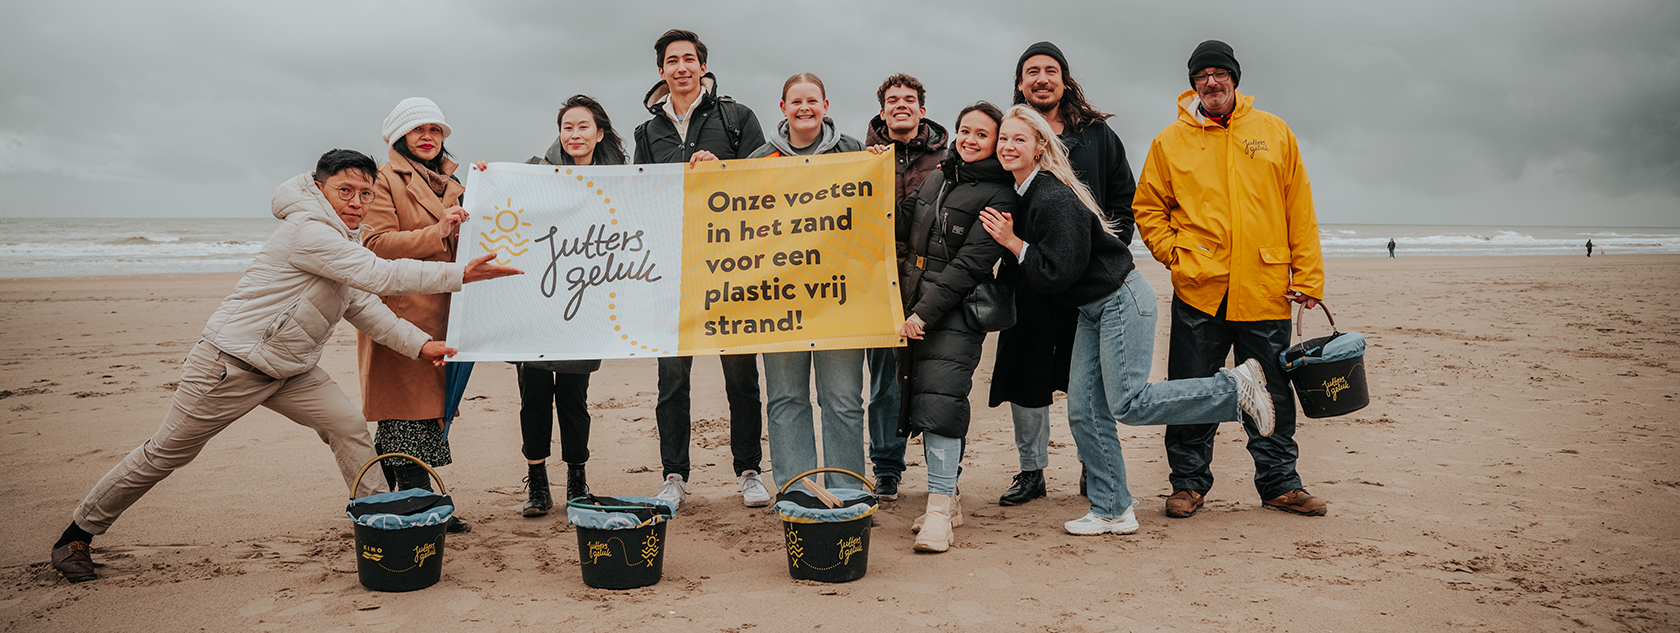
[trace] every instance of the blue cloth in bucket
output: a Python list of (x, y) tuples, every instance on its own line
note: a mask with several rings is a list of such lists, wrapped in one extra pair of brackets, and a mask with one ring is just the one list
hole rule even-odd
[(1348, 332), (1320, 339), (1313, 339), (1294, 346), (1280, 353), (1279, 361), (1285, 372), (1307, 365), (1331, 363), (1358, 357), (1365, 355), (1366, 339), (1360, 333)]
[[(850, 521), (873, 513), (877, 508), (874, 495), (867, 490), (847, 488), (831, 488), (827, 491), (842, 501), (842, 505), (838, 508), (816, 507), (807, 507), (786, 499), (779, 500), (774, 506), (774, 510), (782, 519), (799, 523), (832, 523)], [(806, 494), (803, 484), (796, 484), (788, 489)]]
[(352, 501), (347, 507), (346, 513), (356, 524), (383, 530), (395, 530), (436, 525), (447, 522), (453, 515), (452, 499), (448, 496), (417, 488), (412, 488), (361, 497)]
[(596, 530), (617, 530), (632, 529), (665, 521), (674, 514), (675, 506), (668, 501), (663, 499), (645, 497), (626, 496), (614, 498), (599, 497), (600, 505), (609, 506), (620, 503), (624, 505), (655, 505), (660, 507), (653, 512), (653, 517), (645, 521), (630, 511), (606, 511), (587, 508), (581, 508), (568, 504), (567, 509), (567, 518), (572, 525)]

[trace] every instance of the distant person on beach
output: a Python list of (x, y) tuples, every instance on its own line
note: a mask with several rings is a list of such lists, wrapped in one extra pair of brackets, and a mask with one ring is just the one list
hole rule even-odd
[[(1237, 91), (1242, 72), (1230, 45), (1210, 39), (1196, 46), (1187, 64), (1190, 89), (1178, 97), (1178, 119), (1157, 135), (1149, 150), (1134, 203), (1138, 227), (1152, 255), (1170, 269), (1173, 288), (1168, 379), (1213, 376), (1235, 348), (1236, 362), (1258, 361), (1275, 404), (1277, 425), (1269, 437), (1247, 424), (1248, 449), (1257, 467), (1253, 482), (1265, 506), (1316, 517), (1327, 513), (1327, 502), (1306, 492), (1296, 470), (1299, 448), (1294, 440), (1296, 411), (1291, 385), (1279, 367), (1279, 354), (1290, 345), (1291, 301), (1313, 309), (1324, 296), (1325, 276), (1311, 189), (1296, 137), (1278, 116), (1253, 108), (1253, 98)], [(1173, 490), (1164, 510), (1169, 517), (1190, 518), (1202, 505), (1214, 481), (1210, 468), (1217, 425), (1171, 427), (1164, 433)]]
[(158, 431), (105, 475), (72, 513), (73, 521), (52, 548), (51, 565), (74, 583), (96, 578), (90, 554), (91, 541), (160, 481), (193, 460), (213, 436), (260, 404), (312, 429), (331, 447), (344, 480), (362, 497), (387, 490), (385, 482), (357, 477), (360, 468), (377, 456), (363, 416), (327, 373), (316, 365), (337, 321), (344, 318), (392, 350), (439, 365), (456, 351), (390, 311), (376, 296), (455, 292), (467, 283), (522, 273), (516, 269), (492, 264), (488, 255), (466, 264), (383, 259), (358, 244), (357, 228), (373, 196), (377, 168), (371, 157), (349, 150), (333, 150), (321, 156), (313, 173), (304, 173), (279, 186), (272, 199), (272, 211), (284, 223), (263, 246), (230, 296), (223, 301), (184, 362), (171, 407)]
[[(562, 459), (567, 465), (565, 501), (590, 494), (586, 473), (591, 425), (587, 402), (590, 374), (600, 368), (601, 360), (571, 360), (567, 361), (531, 361), (515, 363), (521, 400), (520, 417), (522, 448), (528, 471), (525, 482), (528, 497), (521, 514), (526, 517), (545, 516), (554, 505), (546, 465), (558, 416)], [(591, 97), (580, 94), (569, 98), (560, 106), (557, 122), (559, 133), (543, 155), (530, 158), (525, 163), (543, 165), (623, 165), (627, 161), (622, 141), (601, 104)], [(475, 164), (481, 172), (489, 167), (484, 160)]]
[(1587, 256), (1591, 257), (1593, 252), (1594, 246), (1591, 239), (1589, 239), (1586, 244)]
[(1395, 258), (1396, 245), (1395, 241), (1392, 237), (1388, 242), (1387, 247), (1388, 252), (1391, 258)]
[[(869, 121), (864, 141), (866, 146), (892, 145), (895, 150), (895, 203), (900, 205), (916, 192), (947, 156), (948, 131), (935, 121), (926, 118), (925, 87), (914, 77), (904, 74), (895, 74), (885, 79), (877, 90), (879, 113)], [(876, 496), (883, 501), (897, 500), (900, 480), (905, 469), (906, 438), (898, 436), (901, 403), (895, 354), (899, 348), (877, 348), (866, 351), (866, 364), (870, 372), (870, 388), (867, 409), (870, 459), (876, 480)]]
[[(653, 117), (634, 129), (634, 164), (676, 163), (744, 158), (766, 142), (757, 118), (751, 109), (727, 97), (716, 96), (716, 78), (707, 71), (708, 51), (696, 33), (672, 28), (655, 41), (656, 67), (661, 79), (643, 99)], [(771, 502), (759, 472), (762, 458), (763, 409), (760, 398), (758, 362), (755, 354), (720, 355), (730, 413), (730, 443), (734, 469), (745, 506), (762, 508)], [(655, 409), (664, 483), (656, 496), (679, 506), (687, 495), (686, 484), (690, 476), (689, 448), (691, 435), (690, 380), (693, 357), (659, 357), (658, 361), (658, 397)]]
[[(1044, 470), (1049, 464), (1050, 406), (1055, 391), (1067, 391), (1078, 309), (1043, 296), (1030, 285), (1016, 285), (1017, 324), (999, 334), (988, 405), (994, 407), (1009, 401), (1020, 470), (1000, 499), (1001, 505), (1019, 505), (1048, 494)], [(1049, 122), (1052, 130), (1065, 146), (1075, 174), (1088, 188), (1105, 217), (1117, 224), (1117, 238), (1130, 245), (1133, 229), (1131, 204), (1136, 185), (1121, 139), (1107, 122), (1110, 117), (1087, 101), (1081, 85), (1073, 79), (1067, 58), (1057, 45), (1045, 40), (1031, 45), (1018, 57), (1012, 103), (1031, 105)], [(1014, 275), (1015, 257), (1005, 256), (1000, 276)], [(1080, 493), (1086, 493), (1082, 468)]]
[[(383, 122), (382, 137), (388, 149), (388, 161), (379, 167), (374, 199), (368, 204), (362, 230), (362, 244), (381, 258), (453, 263), (459, 242), (458, 227), (469, 215), (459, 204), (466, 189), (453, 175), (457, 165), (444, 145), (452, 130), (438, 106), (428, 98), (414, 97), (400, 101)], [(405, 453), (435, 468), (453, 463), (444, 421), (446, 388), (445, 368), (377, 343), (368, 333), (358, 333), (358, 364), (365, 419), (376, 424), (375, 449), (381, 453)], [(417, 326), (435, 340), (443, 340), (448, 329), (451, 295), (439, 294), (388, 296), (382, 300), (397, 316)], [(392, 489), (433, 489), (426, 468), (403, 458), (383, 459), (381, 467)], [(449, 519), (448, 532), (465, 532), (471, 527), (457, 515)]]
[(1009, 110), (1000, 126), (997, 154), (1001, 166), (1010, 172), (1020, 199), (1014, 215), (987, 208), (981, 214), (984, 230), (1018, 260), (1015, 287), (1031, 286), (1046, 300), (1077, 307), (1077, 326), (1072, 348), (1067, 402), (1069, 423), (1088, 474), (1088, 513), (1064, 524), (1064, 530), (1074, 535), (1131, 534), (1139, 529), (1116, 425), (1214, 425), (1251, 416), (1261, 435), (1270, 434), (1273, 409), (1258, 362), (1251, 360), (1212, 376), (1150, 383), (1156, 324), (1156, 296), (1150, 282), (1137, 270), (1121, 231), (1122, 221), (1108, 218), (1084, 183), (1077, 178), (1064, 146), (1043, 115), (1028, 105), (1016, 105)]

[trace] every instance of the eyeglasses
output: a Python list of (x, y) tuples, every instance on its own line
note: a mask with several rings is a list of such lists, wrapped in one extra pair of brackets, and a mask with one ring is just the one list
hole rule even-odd
[(336, 187), (340, 199), (348, 201), (359, 197), (361, 204), (368, 204), (373, 201), (375, 194), (369, 190), (365, 190), (358, 192), (348, 187), (342, 186)]
[(1232, 76), (1230, 72), (1221, 70), (1190, 77), (1195, 85), (1204, 85), (1211, 81), (1226, 82), (1230, 80)]

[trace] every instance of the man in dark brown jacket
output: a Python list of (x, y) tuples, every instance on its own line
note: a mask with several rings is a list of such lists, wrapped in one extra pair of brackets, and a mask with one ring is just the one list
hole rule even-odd
[[(896, 203), (901, 203), (916, 192), (928, 175), (939, 166), (946, 154), (947, 130), (937, 123), (926, 119), (924, 86), (914, 77), (900, 73), (887, 78), (876, 91), (881, 112), (869, 122), (865, 146), (891, 145), (896, 151)], [(870, 396), (868, 407), (868, 429), (870, 440), (870, 457), (877, 482), (876, 495), (883, 500), (895, 500), (905, 466), (906, 439), (897, 436), (900, 399), (893, 348), (867, 349), (866, 361), (871, 373)]]

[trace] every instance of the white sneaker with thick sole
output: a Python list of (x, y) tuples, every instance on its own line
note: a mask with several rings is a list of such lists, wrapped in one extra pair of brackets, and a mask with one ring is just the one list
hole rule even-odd
[(771, 497), (763, 483), (759, 472), (750, 470), (742, 473), (738, 479), (740, 490), (742, 494), (744, 505), (748, 507), (763, 507), (769, 505)]
[(1257, 360), (1251, 358), (1238, 367), (1220, 370), (1236, 380), (1238, 390), (1239, 408), (1254, 421), (1260, 436), (1271, 436), (1275, 428), (1275, 413), (1272, 398), (1266, 388), (1266, 380), (1264, 372)]
[(655, 498), (671, 502), (675, 509), (680, 509), (687, 496), (684, 476), (676, 474), (668, 476)]
[(1112, 519), (1106, 519), (1089, 512), (1079, 519), (1065, 523), (1064, 528), (1068, 533), (1076, 535), (1098, 535), (1107, 533), (1126, 534), (1135, 533), (1139, 528), (1133, 507), (1129, 507), (1122, 516)]

